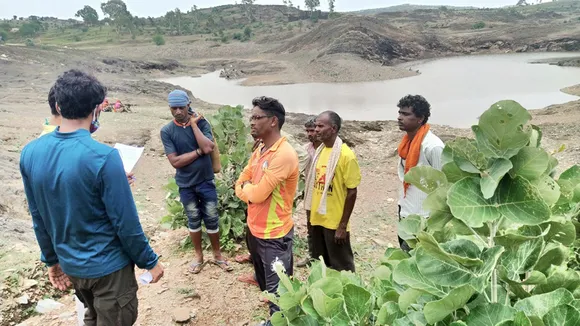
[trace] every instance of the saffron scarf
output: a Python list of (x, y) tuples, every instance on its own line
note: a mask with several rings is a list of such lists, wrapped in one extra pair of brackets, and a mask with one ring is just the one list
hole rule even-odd
[[(398, 147), (398, 153), (401, 159), (405, 160), (404, 174), (406, 175), (409, 170), (417, 165), (419, 161), (421, 150), (421, 145), (424, 138), (430, 129), (429, 124), (425, 124), (419, 128), (415, 136), (410, 140), (408, 135), (405, 135), (402, 140)], [(409, 187), (411, 185), (403, 181), (404, 187), (404, 194), (406, 197), (407, 190)]]

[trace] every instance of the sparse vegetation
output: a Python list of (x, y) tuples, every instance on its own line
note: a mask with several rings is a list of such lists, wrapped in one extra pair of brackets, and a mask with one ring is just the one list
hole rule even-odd
[(153, 42), (158, 46), (166, 45), (165, 44), (165, 39), (163, 35), (159, 34), (158, 34), (153, 37)]
[(481, 29), (485, 28), (486, 25), (485, 22), (479, 21), (481, 22), (478, 22), (474, 24), (473, 23), (472, 29)]

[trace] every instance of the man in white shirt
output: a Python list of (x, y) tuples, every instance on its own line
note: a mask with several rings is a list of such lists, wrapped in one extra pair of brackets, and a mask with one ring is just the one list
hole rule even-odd
[[(438, 170), (442, 168), (441, 156), (445, 145), (434, 133), (430, 131), (430, 127), (427, 122), (430, 115), (430, 104), (421, 95), (407, 95), (401, 99), (397, 105), (399, 109), (398, 124), (400, 130), (406, 132), (398, 148), (399, 159), (398, 168), (398, 174), (401, 181), (399, 199), (399, 220), (414, 214), (428, 218), (430, 213), (423, 209), (423, 203), (428, 195), (412, 185), (404, 182), (404, 176), (410, 169), (416, 166), (430, 166)], [(399, 243), (402, 250), (409, 251), (410, 249), (407, 243), (399, 237)]]

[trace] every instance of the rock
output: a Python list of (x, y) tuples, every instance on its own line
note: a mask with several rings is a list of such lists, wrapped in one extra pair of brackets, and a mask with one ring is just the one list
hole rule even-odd
[(39, 313), (44, 314), (60, 308), (64, 306), (63, 304), (51, 299), (43, 299), (38, 302), (35, 311)]
[(38, 285), (38, 281), (30, 279), (25, 279), (23, 283), (22, 289), (25, 290), (29, 289), (37, 285)]
[(371, 240), (375, 241), (374, 242), (380, 246), (384, 246), (383, 247), (387, 245), (387, 243), (385, 241), (375, 238)]
[(25, 305), (29, 303), (29, 296), (26, 294), (25, 294), (20, 297), (16, 299), (16, 302), (21, 305)]
[(188, 322), (191, 318), (189, 309), (185, 308), (178, 308), (174, 310), (173, 311), (172, 316), (173, 314), (173, 320), (178, 323), (184, 323)]

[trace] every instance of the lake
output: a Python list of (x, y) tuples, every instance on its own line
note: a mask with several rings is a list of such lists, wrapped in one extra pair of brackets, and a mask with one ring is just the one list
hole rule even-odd
[(407, 94), (421, 94), (431, 103), (432, 108), (430, 122), (458, 127), (467, 127), (477, 122), (477, 117), (492, 104), (500, 100), (509, 99), (515, 100), (528, 109), (537, 109), (574, 100), (579, 98), (561, 92), (560, 89), (580, 83), (580, 67), (561, 67), (545, 64), (530, 64), (530, 62), (543, 59), (580, 56), (578, 53), (527, 53), (520, 54), (490, 55), (455, 57), (405, 64), (415, 70), (419, 70), (421, 75), (393, 80), (353, 83), (316, 83), (268, 86), (240, 86), (240, 80), (228, 80), (219, 77), (219, 71), (206, 74), (200, 77), (179, 77), (162, 80), (191, 90), (194, 96), (207, 102), (234, 106), (241, 104), (250, 109), (252, 98), (263, 95), (274, 97), (280, 100), (288, 112), (316, 114), (326, 110), (334, 110), (345, 120), (393, 120), (397, 118), (397, 101)]

